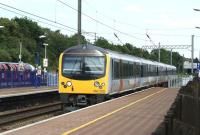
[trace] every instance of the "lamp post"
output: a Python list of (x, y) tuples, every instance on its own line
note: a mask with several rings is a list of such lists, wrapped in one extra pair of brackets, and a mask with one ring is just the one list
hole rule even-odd
[(42, 39), (47, 37), (44, 35), (40, 35), (39, 38)]
[[(197, 107), (196, 116), (196, 121), (195, 125), (196, 123), (195, 134), (199, 134), (200, 133), (199, 129), (200, 131), (199, 126), (200, 125), (199, 122), (200, 124), (199, 116), (200, 118), (199, 114), (200, 110), (199, 105), (199, 92), (198, 94), (199, 90), (197, 88), (196, 93), (196, 109)], [(195, 11), (200, 11), (200, 9), (192, 9)], [(200, 27), (196, 27), (194, 28), (200, 29)]]
[(22, 60), (21, 62), (22, 56), (22, 42), (20, 40), (20, 44), (19, 55), (19, 61), (21, 64)]
[[(43, 61), (44, 72), (46, 72), (46, 69), (48, 66), (47, 51), (47, 48), (48, 44), (46, 43), (41, 44), (45, 46), (45, 55)], [(46, 35), (40, 35), (39, 38), (42, 39), (46, 38)]]
[(46, 47), (49, 45), (47, 43), (43, 43), (43, 44), (45, 47), (45, 60), (47, 58), (46, 55)]
[(195, 11), (200, 11), (200, 9), (192, 9)]

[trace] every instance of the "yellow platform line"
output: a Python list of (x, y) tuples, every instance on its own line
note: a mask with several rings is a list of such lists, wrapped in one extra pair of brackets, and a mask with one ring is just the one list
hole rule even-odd
[(76, 128), (74, 128), (68, 131), (63, 133), (62, 135), (68, 135), (74, 132), (90, 125), (100, 120), (105, 118), (118, 112), (135, 104), (144, 100), (153, 96), (162, 92), (164, 92), (165, 89), (168, 89), (166, 88), (163, 89), (157, 92), (147, 96), (136, 101), (132, 102), (129, 104), (125, 106), (113, 111), (102, 116), (98, 118), (88, 122)]

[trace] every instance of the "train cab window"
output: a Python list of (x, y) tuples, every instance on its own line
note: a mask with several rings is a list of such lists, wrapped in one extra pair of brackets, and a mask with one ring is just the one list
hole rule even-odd
[(65, 57), (63, 60), (63, 73), (68, 75), (69, 74), (80, 74), (82, 70), (81, 67), (81, 57)]
[(65, 56), (67, 57), (63, 57), (62, 73), (63, 75), (72, 79), (85, 80), (97, 79), (103, 76), (104, 76), (105, 72), (105, 62), (106, 60), (104, 56), (69, 56)]
[(85, 68), (84, 70), (86, 74), (96, 74), (100, 75), (104, 74), (105, 70), (104, 72), (105, 68), (104, 69), (105, 62), (105, 58), (103, 57), (85, 57)]

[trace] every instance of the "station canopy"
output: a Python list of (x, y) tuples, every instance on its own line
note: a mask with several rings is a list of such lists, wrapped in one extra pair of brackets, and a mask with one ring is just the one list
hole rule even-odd
[[(0, 62), (0, 71), (18, 71), (19, 67), (19, 63), (7, 62)], [(27, 63), (23, 63), (24, 72), (25, 71), (33, 71), (35, 69), (32, 65)]]

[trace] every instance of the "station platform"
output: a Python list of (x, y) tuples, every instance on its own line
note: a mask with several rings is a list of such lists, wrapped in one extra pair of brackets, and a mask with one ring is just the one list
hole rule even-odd
[(38, 88), (32, 87), (22, 87), (10, 88), (6, 88), (0, 89), (0, 98), (10, 97), (24, 95), (33, 94), (46, 92), (53, 91), (57, 91), (58, 89), (58, 87), (56, 86), (52, 86), (48, 87), (46, 86), (42, 86), (40, 87), (36, 87)]
[(130, 135), (150, 135), (158, 126), (162, 121), (164, 117), (174, 100), (178, 92), (178, 89), (172, 88), (162, 88), (152, 88), (125, 96), (102, 103), (85, 108), (69, 113), (58, 116), (39, 122), (16, 129), (2, 133), (2, 135), (28, 135), (33, 134), (42, 135), (46, 134), (51, 135), (109, 135), (119, 135), (123, 134)]

